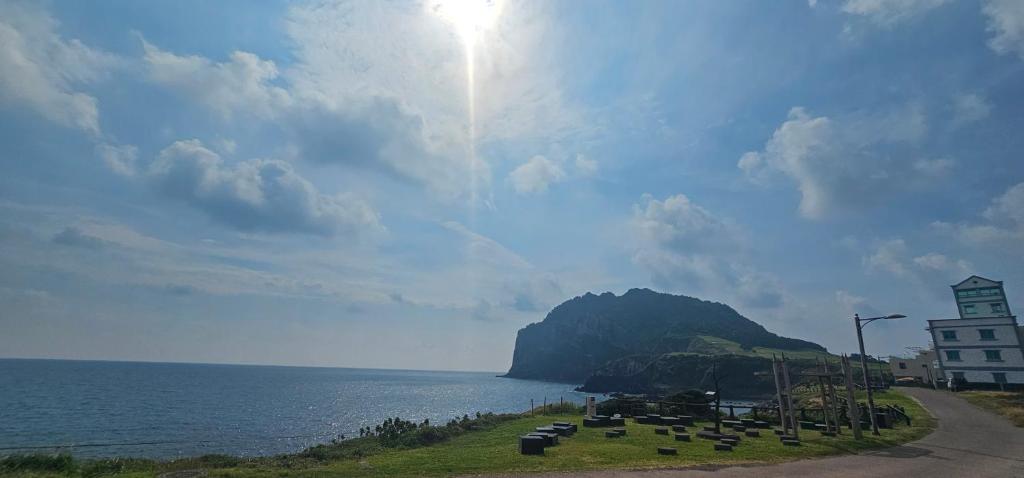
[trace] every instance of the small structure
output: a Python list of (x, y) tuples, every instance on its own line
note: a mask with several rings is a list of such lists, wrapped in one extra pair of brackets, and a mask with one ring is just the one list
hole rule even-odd
[(659, 447), (658, 450), (658, 454), (663, 455), (675, 455), (677, 454), (677, 450), (676, 448), (668, 447)]
[(897, 382), (909, 379), (917, 383), (925, 384), (931, 386), (936, 386), (938, 382), (945, 380), (944, 375), (938, 365), (937, 357), (934, 350), (930, 349), (917, 350), (916, 356), (910, 358), (891, 356), (889, 358), (890, 371)]
[(733, 446), (729, 444), (725, 443), (716, 443), (713, 448), (717, 451), (731, 451), (733, 450)]
[(680, 441), (689, 442), (691, 441), (691, 437), (689, 433), (676, 433), (674, 436), (676, 441)]

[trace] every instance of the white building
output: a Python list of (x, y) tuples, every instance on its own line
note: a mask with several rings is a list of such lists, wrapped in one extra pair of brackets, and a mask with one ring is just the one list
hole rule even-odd
[(998, 384), (1024, 384), (1024, 348), (1022, 344), (1021, 330), (1007, 303), (1002, 282), (971, 276), (960, 283), (952, 286), (959, 312), (960, 319), (930, 320), (929, 325), (939, 364), (944, 376), (954, 379), (962, 379), (971, 384), (985, 384), (991, 386)]
[(895, 379), (906, 378), (912, 378), (918, 382), (930, 385), (937, 381), (945, 380), (939, 367), (934, 350), (920, 350), (915, 357), (910, 358), (891, 356), (889, 362), (892, 375)]

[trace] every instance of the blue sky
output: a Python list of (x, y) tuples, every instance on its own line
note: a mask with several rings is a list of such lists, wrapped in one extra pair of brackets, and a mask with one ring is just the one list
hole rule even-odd
[(1024, 3), (1015, 1), (875, 0), (764, 2), (211, 2), (189, 1), (0, 2), (0, 268), (0, 356), (251, 363), (503, 371), (509, 365), (516, 331), (564, 300), (585, 293), (648, 287), (727, 303), (772, 331), (821, 343), (836, 352), (855, 350), (849, 316), (893, 311), (911, 317), (868, 328), (869, 353), (891, 354), (927, 344), (924, 321), (956, 314), (949, 286), (972, 273), (1005, 281), (1011, 308), (1024, 298), (1024, 136)]

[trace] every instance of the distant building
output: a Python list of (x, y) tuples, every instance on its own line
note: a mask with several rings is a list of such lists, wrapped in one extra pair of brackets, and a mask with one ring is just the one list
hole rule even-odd
[(1004, 292), (1003, 283), (974, 275), (957, 284), (952, 286), (960, 319), (930, 320), (929, 327), (935, 347), (940, 368), (944, 376), (955, 380), (966, 381), (968, 385), (1003, 386), (1009, 384), (1019, 386), (1024, 384), (1024, 352), (1021, 329), (1011, 311)]
[(889, 362), (890, 368), (894, 379), (898, 380), (902, 378), (911, 378), (920, 383), (931, 385), (938, 381), (945, 380), (939, 365), (934, 350), (920, 350), (914, 358), (890, 357)]

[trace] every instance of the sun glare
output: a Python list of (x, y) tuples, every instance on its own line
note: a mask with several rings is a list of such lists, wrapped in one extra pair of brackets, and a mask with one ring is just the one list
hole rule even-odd
[(433, 11), (443, 19), (451, 23), (466, 48), (471, 51), (480, 33), (492, 26), (498, 18), (501, 6), (499, 0), (441, 0), (433, 5)]

